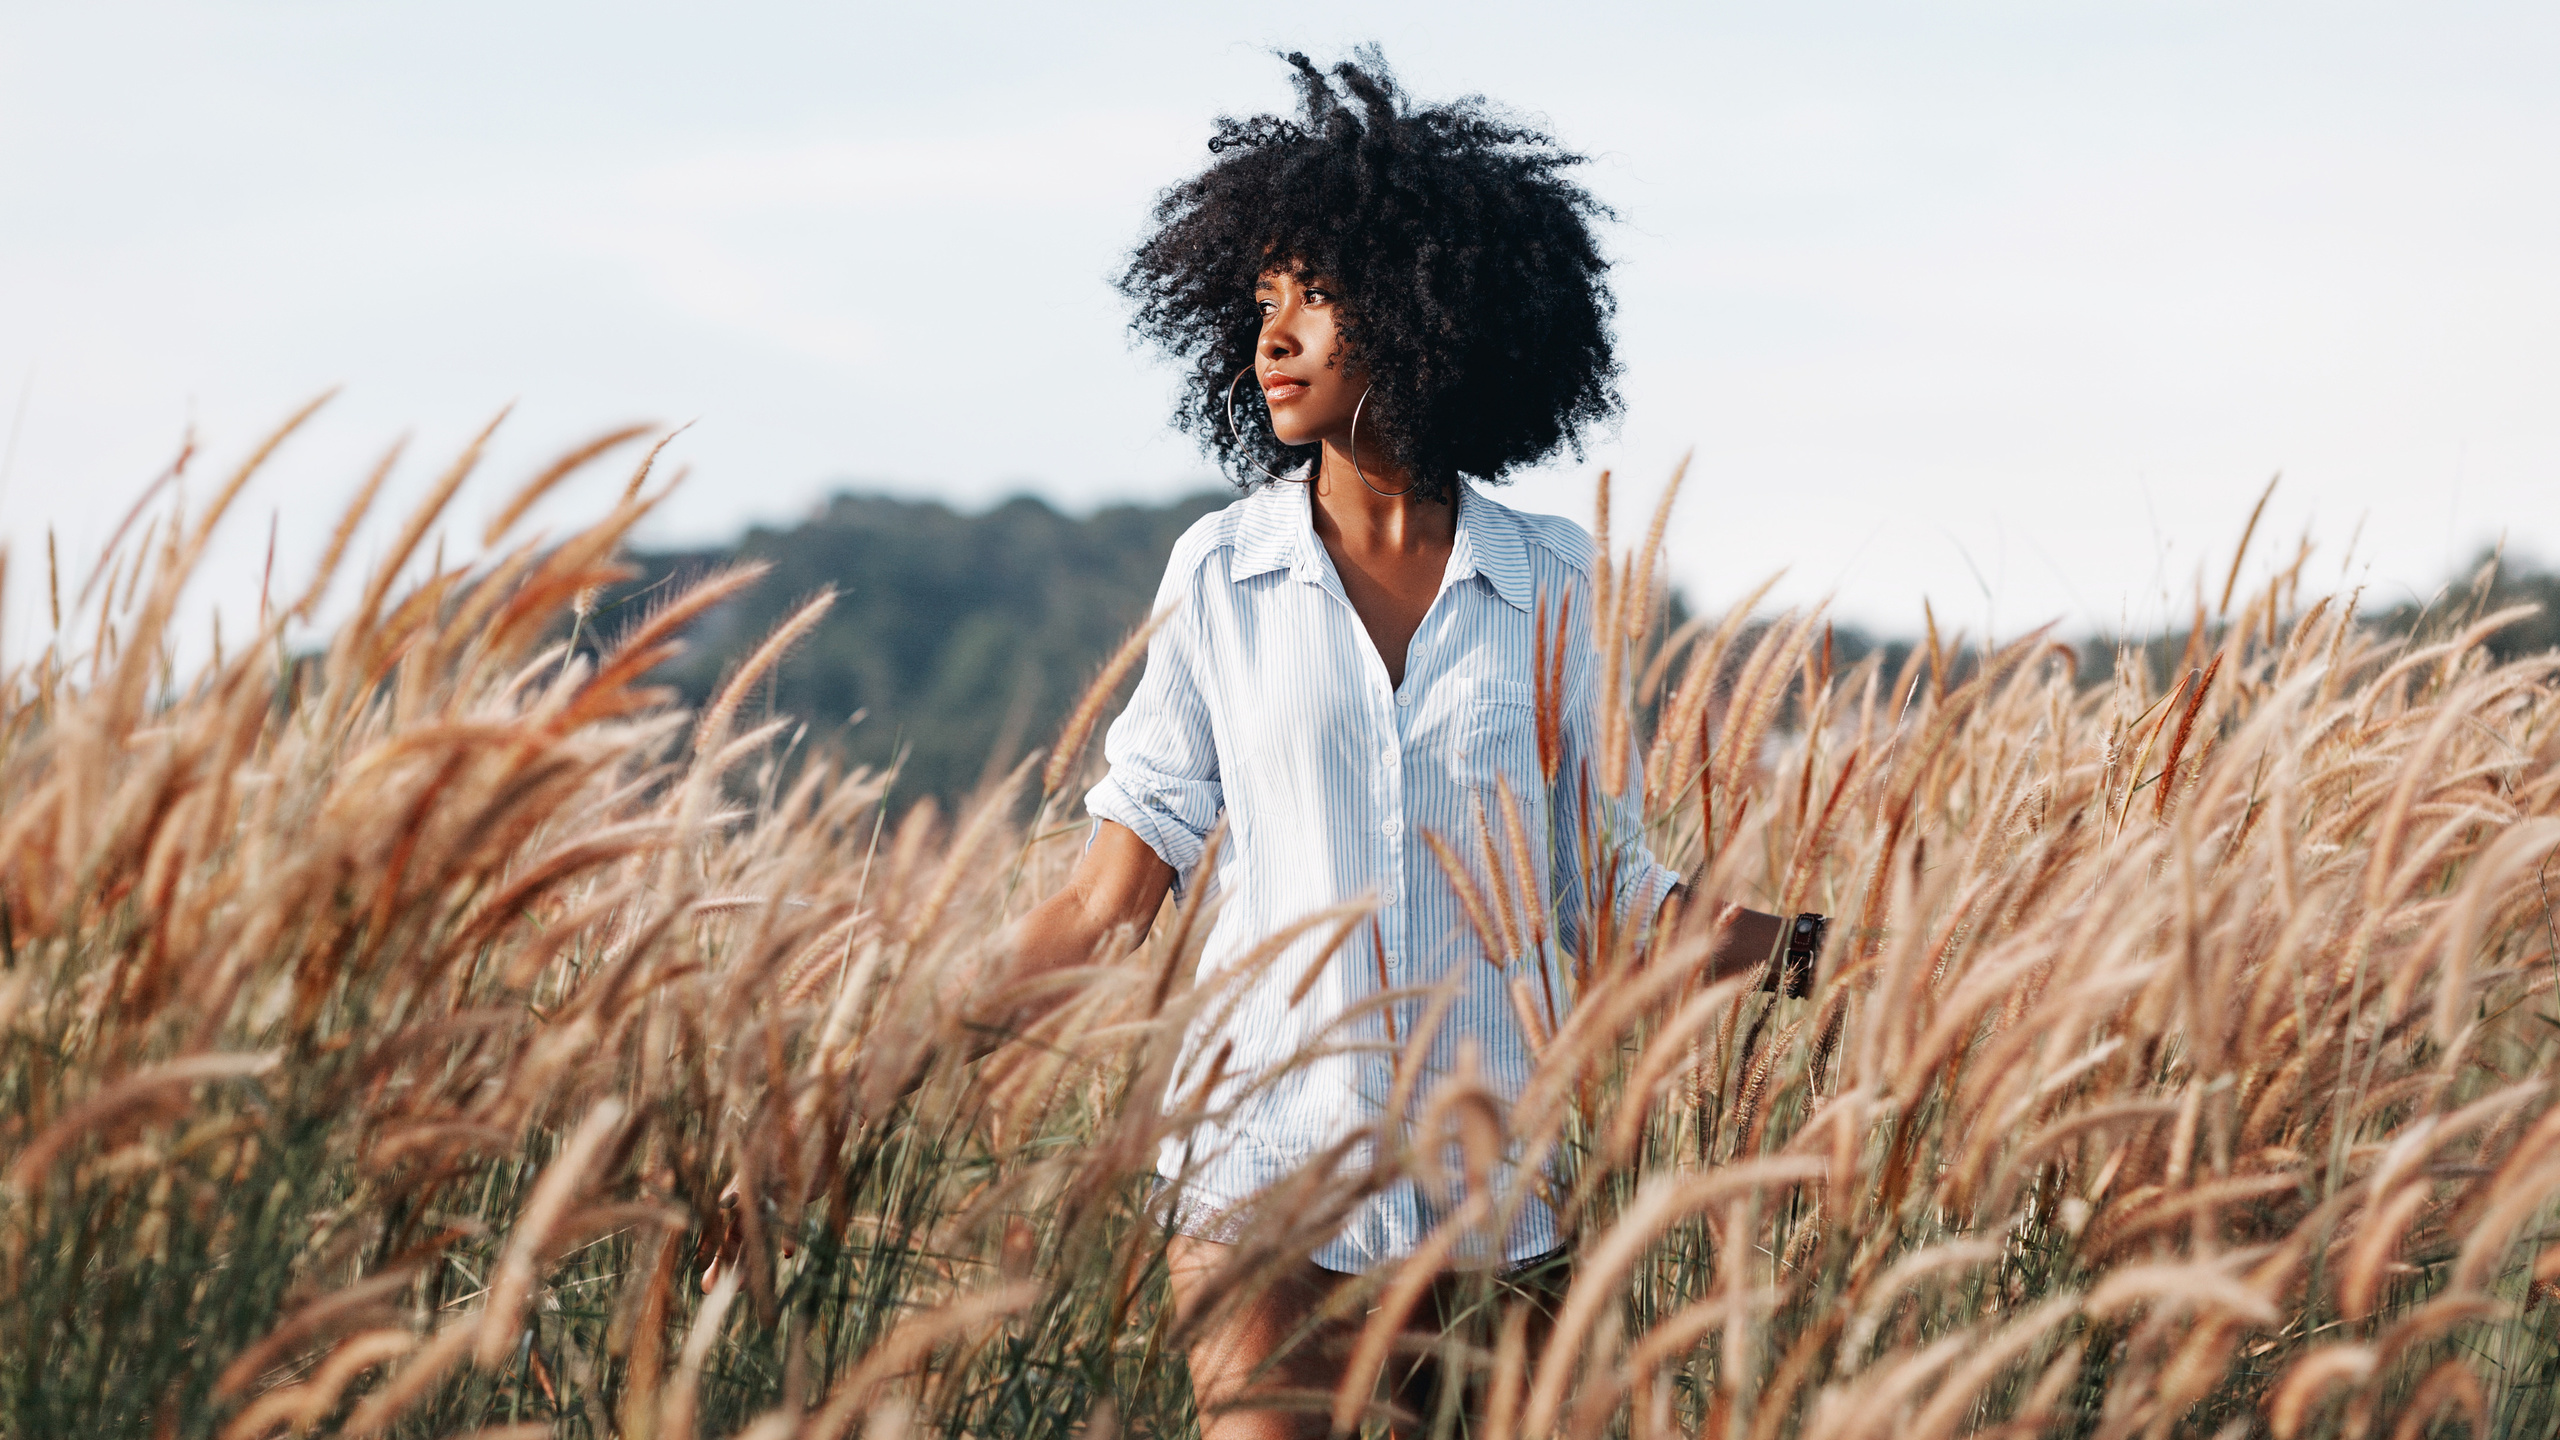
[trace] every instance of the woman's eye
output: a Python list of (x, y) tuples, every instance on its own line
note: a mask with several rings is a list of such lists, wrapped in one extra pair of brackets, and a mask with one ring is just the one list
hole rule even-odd
[(1328, 303), (1331, 298), (1329, 292), (1320, 289), (1310, 288), (1305, 293), (1306, 303), (1312, 305)]

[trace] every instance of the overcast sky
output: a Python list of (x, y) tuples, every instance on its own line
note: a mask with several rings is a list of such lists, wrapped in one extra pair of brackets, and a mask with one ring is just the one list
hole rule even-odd
[[(1171, 372), (1130, 345), (1110, 278), (1160, 188), (1203, 163), (1212, 117), (1289, 103), (1274, 45), (1331, 54), (1374, 39), (1423, 99), (1476, 91), (1539, 117), (1593, 160), (1587, 180), (1612, 205), (1628, 420), (1589, 456), (1522, 479), (1514, 503), (1587, 517), (1594, 472), (1616, 466), (1628, 510), (1647, 501), (1683, 449), (1699, 456), (1672, 537), (1675, 575), (1711, 605), (1788, 566), (1781, 594), (1906, 630), (1928, 597), (1946, 622), (2008, 634), (2051, 618), (2081, 632), (2181, 610), (2199, 564), (2220, 568), (2260, 486), (2283, 471), (2269, 527), (2285, 549), (2307, 528), (2323, 548), (2314, 576), (2424, 592), (2485, 541), (2560, 559), (2560, 9), (2542, 4), (2017, 4), (1052, 6), (261, 3), (170, 5), (0, 1), (0, 527), (12, 557), (6, 640), (15, 655), (36, 635), (45, 531), (85, 558), (194, 425), (206, 447), (194, 494), (304, 397), (342, 383), (342, 397), (249, 494), (202, 594), (250, 609), (271, 516), (285, 576), (302, 572), (373, 453), (412, 429), (411, 493), (501, 404), (519, 407), (450, 532), (458, 550), (510, 486), (556, 449), (626, 418), (699, 422), (675, 447), (696, 476), (651, 532), (661, 542), (720, 539), (852, 484), (979, 505), (1026, 490), (1073, 509), (1196, 489), (1208, 467), (1164, 426)], [(603, 472), (544, 512), (555, 527), (602, 509), (619, 479)]]

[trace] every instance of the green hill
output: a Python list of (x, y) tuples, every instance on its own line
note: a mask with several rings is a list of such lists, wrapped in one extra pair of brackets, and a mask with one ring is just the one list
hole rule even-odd
[(668, 584), (733, 560), (756, 558), (774, 566), (762, 583), (697, 623), (688, 653), (660, 675), (699, 704), (738, 658), (815, 590), (833, 584), (839, 600), (812, 636), (787, 659), (748, 709), (793, 714), (811, 722), (811, 740), (859, 763), (886, 764), (903, 748), (907, 757), (898, 788), (906, 797), (965, 795), (989, 772), (1048, 742), (1105, 656), (1142, 619), (1173, 543), (1191, 522), (1231, 497), (1205, 493), (1159, 507), (1113, 506), (1080, 520), (1027, 496), (970, 516), (939, 503), (840, 493), (795, 527), (752, 529), (732, 548), (637, 554), (642, 577), (610, 598), (628, 613), (598, 617), (609, 635)]

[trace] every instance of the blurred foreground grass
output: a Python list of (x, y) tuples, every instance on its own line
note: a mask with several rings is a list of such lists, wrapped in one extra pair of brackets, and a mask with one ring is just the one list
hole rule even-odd
[[(791, 614), (698, 712), (646, 687), (686, 623), (757, 577), (717, 571), (584, 652), (556, 642), (588, 627), (652, 481), (583, 534), (402, 583), (477, 456), (463, 456), (401, 531), (316, 661), (284, 659), (280, 636), (330, 586), (336, 558), (213, 665), (181, 677), (166, 659), (178, 589), (255, 459), (196, 515), (155, 518), (66, 592), (58, 643), (0, 671), (0, 1431), (10, 1435), (1161, 1435), (1193, 1423), (1145, 1185), (1159, 1138), (1196, 1122), (1177, 1038), (1218, 989), (1193, 977), (1201, 916), (1169, 914), (1138, 954), (1073, 975), (1067, 1005), (991, 1058), (963, 1065), (935, 980), (982, 965), (1001, 921), (1051, 889), (1074, 853), (1070, 762), (1024, 826), (1024, 770), (946, 823), (930, 805), (886, 815), (881, 775), (789, 762), (795, 722), (743, 723), (742, 702), (828, 600)], [(1719, 895), (1840, 917), (1813, 998), (1774, 1001), (1612, 934), (1569, 962), (1574, 1002), (1515, 1100), (1404, 1061), (1412, 1102), (1378, 1127), (1379, 1170), (1303, 1173), (1257, 1213), (1224, 1289), (1240, 1294), (1387, 1178), (1486, 1165), (1497, 1142), (1543, 1164), (1575, 1237), (1575, 1275), (1554, 1333), (1539, 1344), (1492, 1286), (1438, 1347), (1473, 1387), (1405, 1433), (1778, 1436), (2550, 1433), (2560, 1420), (2554, 876), (2560, 840), (2560, 700), (2551, 656), (2496, 660), (2482, 642), (2513, 615), (2455, 612), (2440, 639), (2383, 638), (2291, 569), (2199, 627), (2164, 674), (2131, 648), (2104, 684), (2043, 635), (1958, 663), (1936, 645), (1838, 666), (1817, 616), (1729, 617), (1659, 637), (1652, 557), (1621, 557), (1578, 622), (1630, 647), (1656, 849)], [(1448, 838), (1497, 938), (1544, 928), (1492, 833)], [(1376, 1346), (1315, 1416), (1379, 1432), (1398, 1354)], [(1381, 1342), (1412, 1298), (1392, 1267), (1368, 1286)], [(727, 1230), (743, 1256), (706, 1295), (696, 1277)]]

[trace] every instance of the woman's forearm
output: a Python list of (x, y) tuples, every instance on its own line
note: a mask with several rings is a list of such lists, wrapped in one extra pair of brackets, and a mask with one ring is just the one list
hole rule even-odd
[(974, 1034), (969, 1047), (972, 1056), (982, 1055), (1037, 1021), (1060, 1003), (1061, 995), (1033, 984), (1044, 977), (1094, 961), (1116, 928), (1126, 932), (1130, 947), (1143, 941), (1148, 927), (1145, 919), (1118, 923), (1092, 906), (1091, 898), (1071, 887), (1057, 893), (1021, 917), (1001, 937), (981, 971), (953, 976), (943, 1001)]
[(1125, 947), (1133, 948), (1145, 940), (1153, 914), (1124, 914), (1095, 895), (1072, 886), (1059, 892), (1023, 916), (1009, 937), (1006, 982), (1017, 984), (1094, 961), (1115, 930), (1125, 932)]
[(1785, 918), (1734, 904), (1697, 901), (1685, 885), (1675, 885), (1664, 900), (1666, 912), (1677, 903), (1683, 908), (1676, 912), (1682, 926), (1708, 926), (1712, 939), (1702, 968), (1703, 978), (1709, 983), (1766, 970), (1785, 931)]
[(1102, 948), (1120, 934), (1119, 945), (1132, 948), (1144, 940), (1173, 877), (1170, 868), (1127, 828), (1105, 821), (1066, 885), (1016, 921), (999, 941), (985, 972), (956, 975), (943, 998), (979, 1036), (972, 1049), (981, 1054), (1040, 1018), (1061, 1002), (1058, 993), (1032, 984), (1058, 972), (1093, 962)]
[(1711, 922), (1721, 918), (1706, 960), (1706, 973), (1709, 983), (1736, 975), (1760, 972), (1768, 965), (1787, 923), (1780, 916), (1729, 904), (1722, 907), (1721, 917), (1711, 905), (1706, 918)]

